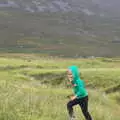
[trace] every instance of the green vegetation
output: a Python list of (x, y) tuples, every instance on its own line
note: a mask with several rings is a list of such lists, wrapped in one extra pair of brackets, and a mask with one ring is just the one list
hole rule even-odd
[[(46, 56), (39, 55), (35, 54), (31, 55), (23, 54), (1, 54), (0, 57), (0, 120), (59, 120), (66, 120), (67, 118), (66, 104), (68, 100), (67, 95), (71, 94), (71, 90), (67, 82), (66, 75), (66, 68), (70, 65), (78, 65), (80, 68), (81, 74), (86, 83), (89, 94), (89, 108), (92, 115), (95, 120), (120, 120), (119, 112), (120, 114), (120, 101), (119, 103), (120, 97), (119, 91), (120, 79), (119, 75), (120, 73), (120, 58), (110, 59), (106, 58), (88, 59), (81, 59), (53, 58)], [(79, 119), (84, 120), (83, 116), (78, 105), (75, 108), (76, 115)]]

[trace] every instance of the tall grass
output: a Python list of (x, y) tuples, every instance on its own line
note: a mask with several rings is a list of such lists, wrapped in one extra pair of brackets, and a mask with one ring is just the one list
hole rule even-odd
[[(42, 85), (40, 85), (39, 81), (25, 82), (10, 82), (6, 81), (6, 82), (1, 83), (0, 90), (1, 88), (0, 101), (0, 120), (52, 120), (56, 120), (67, 119), (68, 115), (67, 114), (66, 105), (68, 101), (67, 97), (66, 96), (71, 93), (71, 89), (59, 88), (50, 88), (46, 86)], [(89, 93), (89, 110), (91, 113), (94, 119), (99, 120), (118, 120), (120, 119), (119, 114), (120, 109), (118, 105), (113, 101), (109, 99), (109, 97), (99, 91), (96, 91), (88, 89)], [(84, 118), (80, 109), (78, 105), (74, 108), (76, 115), (76, 117), (80, 119), (84, 120)]]
[[(74, 60), (68, 60), (70, 63), (66, 63), (67, 60), (63, 61), (59, 59), (59, 60), (52, 59), (50, 60), (37, 58), (31, 61), (24, 60), (23, 58), (13, 58), (11, 59), (2, 57), (0, 60), (0, 120), (67, 120), (68, 116), (67, 112), (66, 105), (69, 100), (66, 96), (68, 96), (72, 91), (67, 85), (67, 81), (65, 73), (66, 66), (74, 63)], [(119, 75), (120, 71), (119, 68), (115, 69), (116, 68), (107, 68), (101, 69), (100, 66), (96, 69), (91, 67), (86, 69), (87, 65), (86, 60), (78, 61), (80, 60), (76, 61), (75, 60), (75, 64), (80, 64), (84, 63), (85, 67), (81, 68), (82, 78), (85, 80), (89, 94), (89, 110), (95, 120), (120, 120), (120, 115), (119, 117), (120, 109), (119, 102), (120, 98), (119, 97), (119, 90), (114, 93), (108, 94), (105, 93), (106, 90), (116, 86), (119, 84)], [(77, 119), (85, 120), (80, 109), (79, 106), (74, 107), (74, 108)], [(109, 64), (109, 67), (116, 64), (114, 62)], [(54, 68), (54, 62), (56, 62), (56, 68)], [(102, 60), (98, 60), (97, 59), (98, 63)], [(40, 68), (37, 66), (43, 66)]]

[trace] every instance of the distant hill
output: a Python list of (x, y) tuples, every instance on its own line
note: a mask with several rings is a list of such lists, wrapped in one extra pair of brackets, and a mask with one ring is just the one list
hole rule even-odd
[(120, 18), (119, 7), (120, 3), (119, 0), (114, 0), (114, 2), (111, 0), (53, 0), (1, 0), (0, 3), (0, 52), (8, 52), (41, 53), (55, 55), (80, 57), (81, 56), (119, 56), (120, 44), (120, 33), (119, 35), (120, 27)]

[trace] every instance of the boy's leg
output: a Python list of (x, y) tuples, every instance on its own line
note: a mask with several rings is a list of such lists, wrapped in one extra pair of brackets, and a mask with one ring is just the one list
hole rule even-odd
[(82, 99), (81, 100), (80, 104), (79, 104), (86, 119), (87, 120), (92, 120), (91, 116), (88, 111), (88, 96)]
[(79, 100), (77, 99), (70, 101), (67, 103), (67, 108), (69, 115), (70, 118), (73, 118), (74, 114), (73, 110), (73, 106), (79, 104)]

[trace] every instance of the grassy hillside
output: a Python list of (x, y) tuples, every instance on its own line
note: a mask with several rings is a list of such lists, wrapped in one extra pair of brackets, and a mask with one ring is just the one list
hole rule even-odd
[(83, 12), (75, 13), (59, 13), (61, 12), (53, 13), (32, 13), (14, 10), (15, 9), (5, 9), (1, 8), (0, 11), (0, 45), (0, 52), (21, 53), (42, 53), (51, 55), (74, 56), (119, 56), (119, 42), (120, 44), (119, 37), (120, 39), (119, 32), (120, 28), (118, 27), (120, 26), (119, 22), (119, 18), (114, 19), (112, 18), (103, 18), (96, 16), (88, 16), (82, 13)]
[[(119, 93), (119, 89), (120, 81), (119, 83), (120, 65), (120, 59), (109, 59), (105, 58), (93, 59), (66, 59), (46, 57), (36, 55), (16, 54), (1, 54), (0, 59), (0, 77), (1, 75), (0, 82), (0, 120), (54, 120), (58, 120), (67, 119), (66, 104), (68, 100), (67, 95), (71, 94), (71, 89), (67, 82), (66, 73), (66, 68), (70, 65), (79, 65), (81, 73), (81, 78), (85, 80), (89, 94), (89, 109), (94, 119), (99, 120), (118, 120), (120, 119), (119, 115), (120, 111), (119, 103), (120, 97)], [(79, 107), (75, 106), (75, 112), (78, 119), (84, 120), (83, 116)]]

